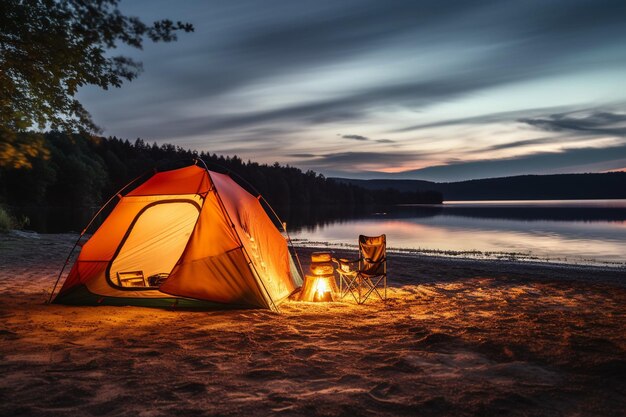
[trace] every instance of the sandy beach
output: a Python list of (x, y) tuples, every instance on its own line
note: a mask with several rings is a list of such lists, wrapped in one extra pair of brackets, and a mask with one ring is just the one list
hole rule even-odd
[[(260, 310), (195, 312), (128, 307), (74, 307), (43, 304), (76, 235), (0, 235), (0, 416), (106, 415), (111, 416), (283, 415), (558, 416), (626, 416), (626, 273), (625, 269), (456, 259), (396, 254), (389, 254), (389, 300), (385, 303), (373, 300), (362, 306), (349, 302), (321, 303), (283, 302), (280, 314)], [(298, 250), (305, 268), (312, 248)]]

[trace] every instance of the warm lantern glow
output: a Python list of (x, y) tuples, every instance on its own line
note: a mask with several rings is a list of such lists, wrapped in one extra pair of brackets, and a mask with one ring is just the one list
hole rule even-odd
[(329, 280), (333, 280), (333, 284), (335, 278), (327, 276), (316, 276), (312, 284), (312, 301), (333, 301), (332, 291), (331, 284)]
[(333, 294), (339, 293), (333, 276), (324, 276), (306, 275), (302, 289), (298, 298), (300, 301), (317, 302), (332, 302), (334, 298)]
[(327, 280), (323, 278), (319, 278), (315, 281), (317, 281), (316, 285), (316, 289), (317, 297), (319, 297), (319, 299), (323, 299), (325, 293), (330, 291), (328, 287)]

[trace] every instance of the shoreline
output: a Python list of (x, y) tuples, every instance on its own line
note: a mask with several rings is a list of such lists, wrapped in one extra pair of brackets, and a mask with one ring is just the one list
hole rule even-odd
[[(515, 257), (497, 258), (480, 258), (457, 256), (445, 256), (438, 254), (424, 253), (416, 250), (394, 249), (388, 248), (387, 252), (392, 263), (394, 258), (436, 265), (466, 267), (481, 270), (492, 273), (513, 273), (519, 275), (539, 272), (541, 276), (550, 273), (554, 274), (551, 279), (578, 280), (585, 281), (589, 280), (602, 282), (604, 280), (626, 287), (626, 264), (584, 263), (556, 262), (549, 260), (520, 259)], [(298, 245), (302, 242), (293, 242), (298, 254), (303, 253), (307, 256), (316, 251), (331, 251), (344, 258), (353, 259), (358, 257), (358, 247), (345, 245)], [(588, 274), (597, 274), (591, 278)]]
[[(626, 287), (626, 267), (619, 267), (598, 265), (537, 262), (524, 261), (507, 259), (480, 259), (440, 256), (424, 254), (388, 251), (388, 266), (390, 270), (390, 279), (392, 283), (406, 284), (455, 279), (470, 271), (476, 274), (484, 274), (518, 280), (543, 281), (570, 281), (611, 284), (620, 287)], [(332, 251), (334, 256), (355, 260), (358, 256), (358, 249), (354, 249), (319, 246), (295, 246), (305, 273), (308, 267), (310, 254), (316, 251)], [(393, 277), (395, 262), (400, 265), (399, 270), (400, 276)], [(407, 278), (413, 271), (419, 278)], [(433, 273), (438, 268), (447, 273)]]
[[(584, 267), (591, 266), (605, 269), (624, 269), (626, 273), (626, 262), (613, 262), (571, 257), (567, 259), (543, 257), (531, 253), (515, 252), (487, 252), (478, 250), (458, 251), (453, 250), (401, 248), (393, 247), (387, 247), (387, 252), (401, 255), (412, 256), (418, 256), (447, 259), (487, 261), (507, 261), (526, 264), (551, 265), (559, 265), (575, 267), (578, 266)], [(292, 243), (296, 247), (309, 248), (316, 248), (322, 250), (358, 250), (358, 245), (354, 244), (311, 241), (304, 239), (292, 239)]]

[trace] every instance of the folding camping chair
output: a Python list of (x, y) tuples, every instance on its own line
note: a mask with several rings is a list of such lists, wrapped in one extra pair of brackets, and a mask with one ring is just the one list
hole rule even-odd
[(382, 300), (386, 300), (387, 295), (386, 250), (386, 236), (384, 233), (382, 236), (370, 237), (362, 235), (359, 236), (359, 259), (352, 260), (332, 258), (337, 265), (337, 270), (340, 280), (340, 297), (343, 299), (349, 292), (358, 304), (363, 304), (373, 292)]
[(117, 272), (117, 276), (120, 287), (146, 287), (147, 283), (144, 276), (143, 271), (129, 271), (127, 272)]

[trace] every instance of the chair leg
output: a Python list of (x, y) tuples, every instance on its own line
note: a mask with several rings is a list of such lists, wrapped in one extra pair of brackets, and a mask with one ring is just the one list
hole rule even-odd
[(385, 301), (387, 301), (387, 274), (385, 274)]
[(343, 300), (348, 293), (350, 293), (358, 304), (359, 300), (355, 294), (357, 287), (356, 276), (352, 277), (346, 276), (340, 273), (340, 288), (341, 286), (340, 294), (340, 298)]
[[(387, 300), (387, 279), (386, 274), (379, 276), (375, 283), (372, 279), (363, 277), (358, 275), (352, 277), (341, 274), (339, 274), (340, 286), (340, 298), (343, 300), (348, 293), (352, 295), (356, 303), (360, 305), (366, 302), (373, 292), (382, 300)], [(382, 282), (382, 290), (380, 287)]]
[(349, 289), (350, 293), (358, 304), (361, 304), (360, 299), (361, 299), (360, 292), (360, 284), (358, 279), (359, 278), (355, 276), (350, 282), (350, 287)]
[(345, 288), (344, 284), (347, 284), (346, 278), (344, 275), (340, 274), (339, 273), (340, 279), (340, 297), (342, 300), (347, 292), (347, 288)]
[(367, 284), (369, 288), (368, 289), (364, 296), (363, 302), (365, 302), (373, 292), (376, 292), (380, 297), (380, 294), (378, 294), (375, 284), (370, 281), (372, 280), (368, 280)]
[[(367, 285), (368, 289), (363, 296), (359, 304), (363, 304), (369, 297), (372, 293), (376, 293), (377, 296), (383, 301), (387, 299), (386, 275), (381, 275), (375, 282), (368, 278), (361, 280)], [(379, 291), (379, 285), (383, 282), (383, 295)]]
[(343, 298), (343, 277), (340, 273), (339, 276), (339, 298), (340, 296), (342, 300)]

